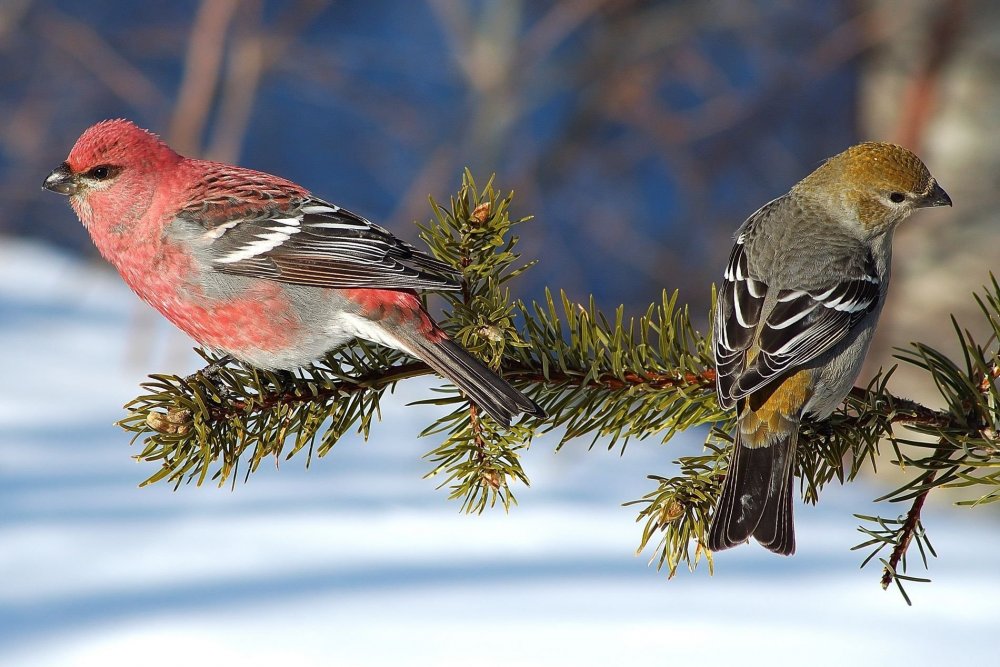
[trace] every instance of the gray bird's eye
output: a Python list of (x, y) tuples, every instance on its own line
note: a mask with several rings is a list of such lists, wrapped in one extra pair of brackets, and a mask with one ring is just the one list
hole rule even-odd
[(897, 203), (902, 203), (905, 199), (905, 195), (901, 193), (897, 192), (892, 192), (889, 197), (892, 202)]

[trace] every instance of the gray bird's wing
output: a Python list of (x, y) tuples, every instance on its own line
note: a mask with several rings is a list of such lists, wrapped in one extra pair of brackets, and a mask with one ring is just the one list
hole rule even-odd
[(883, 286), (870, 253), (861, 266), (823, 288), (795, 289), (779, 289), (774, 297), (774, 305), (762, 319), (762, 310), (769, 291), (767, 282), (751, 274), (746, 253), (747, 233), (772, 202), (753, 215), (742, 227), (732, 251), (717, 299), (714, 342), (719, 403), (723, 408), (733, 408), (738, 400), (756, 391), (787, 372), (800, 367), (832, 348), (847, 337), (854, 326), (878, 305)]

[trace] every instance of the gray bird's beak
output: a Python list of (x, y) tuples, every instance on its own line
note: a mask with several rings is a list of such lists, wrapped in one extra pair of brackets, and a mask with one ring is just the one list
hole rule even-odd
[(935, 182), (929, 193), (920, 200), (918, 207), (952, 206), (952, 201), (949, 195)]
[(80, 187), (79, 183), (72, 173), (67, 163), (64, 162), (47, 176), (43, 183), (43, 188), (59, 194), (70, 196), (76, 194)]

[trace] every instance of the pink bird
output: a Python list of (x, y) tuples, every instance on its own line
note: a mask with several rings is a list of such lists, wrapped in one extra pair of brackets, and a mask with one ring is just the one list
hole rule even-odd
[(415, 290), (457, 290), (456, 271), (362, 217), (313, 196), (307, 189), (279, 177), (240, 167), (180, 156), (154, 134), (122, 119), (101, 122), (83, 132), (66, 160), (45, 179), (43, 187), (66, 196), (103, 257), (113, 265), (132, 290), (200, 344), (262, 369), (289, 370), (308, 365), (341, 344), (359, 338), (395, 348), (421, 360), (464, 391), (474, 403), (505, 427), (520, 413), (543, 417), (541, 408), (448, 338), (423, 308)]

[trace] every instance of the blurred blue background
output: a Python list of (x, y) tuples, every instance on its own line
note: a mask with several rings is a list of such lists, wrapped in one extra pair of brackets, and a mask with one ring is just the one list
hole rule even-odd
[[(946, 499), (937, 497), (927, 528), (945, 558), (931, 567), (936, 583), (917, 589), (915, 611), (876, 588), (877, 571), (856, 572), (854, 514), (900, 479), (892, 474), (826, 493), (820, 507), (799, 511), (800, 554), (777, 560), (753, 546), (723, 554), (716, 578), (682, 573), (670, 583), (630, 555), (640, 537), (632, 509), (617, 506), (650, 490), (644, 474), (668, 472), (671, 458), (698, 449), (700, 433), (662, 448), (640, 442), (621, 457), (538, 441), (525, 462), (534, 483), (510, 516), (462, 517), (428, 479), (416, 433), (434, 414), (401, 405), (427, 392), (418, 384), (401, 392), (398, 409), (367, 446), (350, 439), (306, 473), (295, 459), (235, 490), (135, 488), (152, 471), (129, 464), (128, 437), (110, 425), (147, 372), (195, 368), (189, 343), (134, 298), (102, 262), (64, 201), (39, 187), (85, 127), (107, 117), (127, 117), (158, 133), (179, 151), (280, 174), (411, 239), (430, 213), (427, 196), (446, 201), (466, 168), (516, 193), (513, 214), (536, 217), (521, 229), (524, 256), (542, 260), (515, 284), (516, 296), (538, 299), (546, 286), (638, 315), (665, 289), (679, 289), (701, 322), (739, 222), (833, 154), (865, 138), (900, 142), (919, 153), (956, 202), (955, 209), (917, 216), (897, 234), (894, 283), (866, 374), (892, 362), (892, 348), (918, 339), (955, 354), (949, 312), (976, 334), (985, 331), (970, 295), (1000, 263), (995, 213), (1000, 193), (1000, 3), (968, 0), (799, 3), (778, 1), (508, 0), (187, 1), (147, 3), (5, 0), (0, 3), (0, 331), (6, 370), (0, 397), (0, 665), (160, 663), (188, 654), (249, 664), (459, 664), (474, 654), (480, 664), (594, 664), (653, 655), (754, 664), (773, 661), (773, 641), (792, 651), (858, 639), (824, 664), (926, 657), (948, 649), (938, 636), (985, 624), (980, 598), (999, 584), (984, 555), (997, 550), (990, 508), (948, 514)], [(904, 368), (892, 380), (895, 391), (935, 406), (935, 390)], [(906, 648), (859, 639), (877, 624)], [(989, 655), (986, 643), (967, 647), (971, 655)]]
[(84, 230), (65, 225), (63, 203), (38, 191), (39, 176), (61, 160), (80, 132), (98, 119), (125, 116), (159, 133), (180, 152), (244, 164), (298, 181), (321, 195), (413, 237), (412, 221), (428, 218), (427, 195), (444, 198), (456, 188), (465, 165), (482, 181), (495, 172), (500, 186), (516, 190), (518, 211), (535, 215), (538, 222), (523, 231), (526, 253), (544, 260), (522, 283), (524, 293), (537, 296), (544, 284), (567, 288), (577, 299), (593, 292), (603, 304), (644, 305), (666, 285), (684, 288), (686, 297), (703, 304), (734, 227), (750, 212), (857, 138), (858, 55), (867, 47), (862, 33), (842, 30), (852, 18), (854, 3), (720, 2), (455, 2), (435, 1), (247, 2), (219, 1), (148, 4), (53, 2), (8, 2), (3, 40), (3, 113), (8, 120), (0, 176), (13, 206), (0, 217), (0, 232), (35, 235), (90, 253)]

